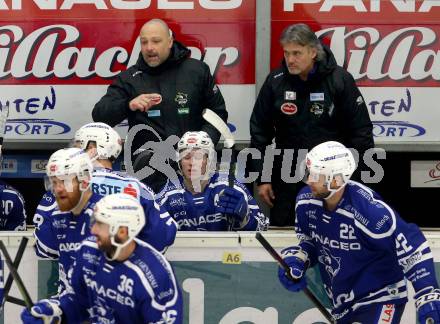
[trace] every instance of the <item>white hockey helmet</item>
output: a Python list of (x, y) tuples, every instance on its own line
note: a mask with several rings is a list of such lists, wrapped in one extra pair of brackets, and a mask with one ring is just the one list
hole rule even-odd
[[(198, 149), (202, 150), (206, 152), (208, 156), (207, 171), (207, 176), (210, 176), (211, 172), (215, 171), (216, 157), (216, 153), (214, 145), (210, 137), (206, 132), (202, 131), (187, 131), (182, 137), (179, 141), (177, 146), (178, 148), (178, 162), (187, 154), (192, 150)], [(179, 166), (180, 168), (180, 161)]]
[(77, 130), (74, 137), (74, 141), (78, 143), (81, 149), (86, 150), (89, 143), (92, 141), (96, 143), (97, 151), (97, 158), (102, 160), (107, 159), (112, 160), (116, 160), (122, 150), (122, 140), (118, 133), (114, 129), (108, 125), (104, 123), (100, 122), (95, 122), (93, 123), (89, 123), (83, 126)]
[[(324, 175), (327, 186), (330, 191), (337, 191), (343, 187), (348, 181), (356, 168), (356, 163), (352, 153), (350, 150), (340, 143), (335, 141), (328, 141), (315, 146), (306, 156), (306, 166), (311, 176), (312, 180), (319, 181), (319, 175)], [(331, 182), (336, 178), (337, 184), (341, 187), (336, 190), (330, 188)]]
[[(95, 206), (93, 216), (94, 220), (109, 225), (109, 232), (112, 245), (116, 247), (115, 254), (111, 257), (111, 261), (117, 258), (122, 248), (134, 239), (145, 225), (145, 216), (143, 207), (137, 199), (130, 195), (123, 193), (119, 193), (106, 196), (99, 200)], [(115, 237), (120, 227), (127, 227), (128, 231), (128, 239), (122, 243), (115, 242)]]
[[(93, 169), (93, 164), (88, 154), (79, 148), (64, 148), (66, 149), (61, 149), (53, 153), (50, 157), (46, 166), (46, 173), (47, 177), (57, 177), (64, 180), (71, 179), (76, 176), (79, 182), (86, 181), (86, 186), (80, 186), (80, 191), (85, 191), (88, 187)], [(66, 189), (70, 192), (69, 188)]]

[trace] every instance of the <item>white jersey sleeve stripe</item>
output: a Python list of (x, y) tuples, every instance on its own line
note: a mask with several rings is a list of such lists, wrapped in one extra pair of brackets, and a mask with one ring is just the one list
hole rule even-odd
[[(352, 306), (352, 310), (355, 310), (361, 306), (384, 301), (390, 301), (390, 296), (393, 299), (399, 299), (407, 297), (407, 290), (405, 289), (406, 285), (406, 280), (401, 280), (394, 285), (390, 285), (373, 292), (372, 292), (367, 296), (356, 303)], [(389, 287), (393, 286), (394, 290)], [(398, 290), (403, 289), (402, 292)]]
[(414, 266), (420, 263), (429, 259), (433, 259), (433, 257), (432, 252), (424, 253), (423, 254), (423, 250), (428, 249), (429, 249), (428, 241), (427, 243), (426, 241), (420, 245), (417, 249), (416, 251), (405, 257), (399, 259), (399, 263), (403, 268), (404, 273), (406, 273), (411, 270)]
[(55, 209), (57, 206), (56, 200), (52, 205), (47, 206), (43, 206), (39, 205), (37, 208), (37, 210), (44, 211), (49, 211)]
[(296, 203), (295, 210), (296, 210), (299, 205), (308, 204), (312, 204), (323, 207), (323, 202), (319, 200), (315, 199), (306, 199), (304, 200), (300, 200)]
[(36, 243), (35, 247), (40, 254), (44, 257), (55, 259), (59, 257), (59, 252), (58, 250), (54, 250), (50, 248), (44, 244), (38, 239), (37, 235), (35, 235), (36, 239)]
[(154, 292), (151, 286), (144, 273), (139, 267), (128, 260), (124, 261), (124, 264), (129, 268), (133, 270), (138, 276), (151, 298), (151, 305), (155, 308), (160, 311), (164, 311), (168, 308), (175, 305), (178, 295), (178, 291), (174, 275), (170, 266), (168, 262), (163, 258), (166, 262), (162, 263), (167, 267), (173, 282), (173, 286), (175, 293), (172, 300), (171, 300), (164, 305), (159, 304), (156, 300)]
[(166, 218), (170, 217), (169, 213), (167, 212), (163, 212), (165, 213), (162, 213), (158, 216), (163, 219)]
[(185, 190), (183, 189), (176, 189), (169, 191), (165, 193), (164, 197), (160, 200), (160, 205), (163, 205), (166, 200), (167, 200), (169, 196), (179, 193), (184, 194)]
[(368, 235), (373, 238), (378, 239), (388, 237), (393, 233), (396, 228), (396, 218), (394, 213), (391, 208), (386, 205), (383, 207), (387, 208), (390, 214), (392, 221), (392, 225), (388, 231), (384, 233), (378, 234), (372, 232), (360, 222), (356, 220), (353, 213), (352, 213), (340, 208), (339, 207), (335, 212), (346, 217), (353, 219), (358, 228), (359, 228)]
[(93, 248), (97, 250), (99, 249), (97, 243), (95, 242), (90, 241), (86, 240), (84, 240), (81, 245), (86, 246)]

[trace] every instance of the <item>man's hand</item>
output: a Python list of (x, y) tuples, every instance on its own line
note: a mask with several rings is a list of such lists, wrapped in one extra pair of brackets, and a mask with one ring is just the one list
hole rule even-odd
[(278, 277), (280, 282), (286, 289), (294, 292), (298, 292), (304, 289), (307, 285), (305, 273), (306, 269), (307, 271), (309, 261), (306, 253), (298, 246), (293, 246), (282, 251), (282, 256), (284, 260), (290, 268), (290, 276), (296, 281), (292, 281), (287, 275), (284, 269), (280, 267), (278, 269)]
[(161, 95), (156, 93), (151, 93), (153, 94), (142, 94), (133, 99), (129, 102), (129, 106), (130, 110), (134, 111), (138, 110), (144, 112), (148, 111), (153, 105), (157, 105), (158, 104), (162, 101), (162, 97)]
[(440, 291), (438, 288), (427, 293), (420, 295), (420, 293), (416, 294), (415, 297), (416, 301), (415, 301), (419, 322), (419, 323), (424, 324), (440, 324)]
[(266, 184), (262, 184), (258, 186), (258, 194), (259, 198), (263, 201), (271, 208), (273, 207), (273, 203), (271, 202), (276, 198), (272, 189), (272, 185), (269, 183)]
[(236, 190), (228, 187), (224, 189), (220, 195), (217, 203), (218, 207), (217, 206), (216, 211), (221, 213), (231, 215), (240, 223), (244, 220), (248, 213), (248, 205), (246, 200), (243, 194)]
[(32, 307), (30, 311), (26, 308), (21, 314), (21, 318), (24, 324), (47, 324), (45, 323), (53, 324), (57, 324), (61, 323), (62, 314), (62, 310), (59, 306), (59, 302), (55, 300), (44, 299), (41, 300)]

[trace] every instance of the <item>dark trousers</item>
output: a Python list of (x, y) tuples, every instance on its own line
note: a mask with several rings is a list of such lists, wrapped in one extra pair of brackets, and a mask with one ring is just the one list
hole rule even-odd
[[(282, 171), (282, 166), (283, 156), (276, 156), (274, 162), (272, 170), (272, 177), (271, 182), (275, 197), (273, 202), (273, 206), (270, 211), (270, 226), (293, 226), (295, 222), (295, 203), (298, 192), (305, 186), (304, 182), (300, 181), (292, 183), (286, 182), (284, 181), (288, 179), (283, 179), (281, 175)], [(296, 154), (293, 158), (293, 162), (290, 171), (290, 175), (292, 178), (295, 174), (297, 166), (297, 157)]]

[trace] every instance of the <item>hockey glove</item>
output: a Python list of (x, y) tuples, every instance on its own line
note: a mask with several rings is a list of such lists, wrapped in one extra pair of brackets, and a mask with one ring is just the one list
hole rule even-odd
[(420, 296), (420, 292), (414, 296), (416, 300), (415, 303), (418, 315), (419, 323), (424, 324), (440, 324), (440, 289), (434, 289)]
[(304, 289), (307, 285), (305, 274), (307, 268), (308, 262), (307, 254), (299, 247), (293, 246), (282, 251), (282, 255), (284, 260), (290, 268), (290, 275), (296, 281), (292, 281), (287, 275), (284, 269), (280, 267), (278, 269), (278, 277), (280, 282), (286, 289), (294, 292), (298, 292)]
[(32, 307), (30, 311), (26, 308), (21, 314), (21, 318), (24, 324), (57, 324), (61, 323), (62, 315), (62, 310), (59, 306), (59, 302), (56, 300), (43, 299), (37, 303)]
[(217, 202), (217, 206), (216, 211), (225, 214), (232, 215), (240, 224), (244, 220), (248, 213), (248, 205), (246, 200), (243, 194), (236, 190), (228, 187), (229, 188), (225, 188), (219, 196), (219, 201)]

